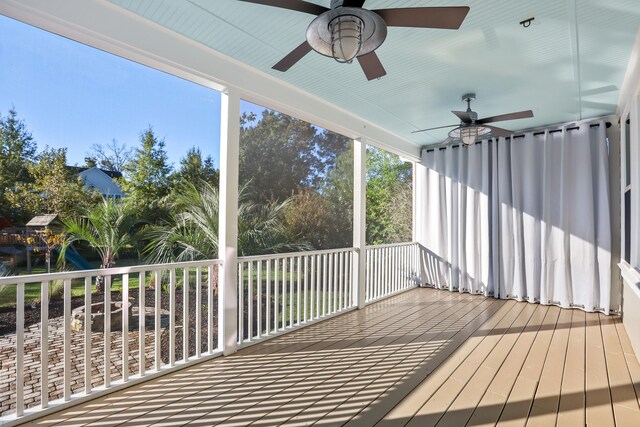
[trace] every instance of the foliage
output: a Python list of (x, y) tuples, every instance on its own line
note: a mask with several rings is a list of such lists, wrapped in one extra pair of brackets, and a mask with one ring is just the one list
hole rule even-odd
[(91, 167), (95, 166), (110, 171), (123, 172), (126, 164), (131, 160), (133, 150), (129, 148), (123, 143), (119, 143), (116, 139), (112, 139), (111, 143), (105, 145), (99, 144), (92, 144), (91, 151), (87, 157), (85, 157), (86, 166)]
[(367, 244), (376, 244), (405, 242), (411, 240), (412, 221), (412, 191), (411, 187), (412, 175), (412, 168), (410, 163), (403, 162), (398, 156), (376, 148), (371, 147), (367, 151)]
[(334, 165), (336, 156), (348, 148), (349, 139), (326, 131), (321, 131), (307, 122), (270, 110), (265, 110), (258, 121), (255, 115), (244, 114), (241, 119), (240, 143), (240, 180), (242, 185), (252, 181), (253, 193), (257, 201), (283, 201), (304, 188), (320, 188), (326, 170)]
[[(161, 225), (147, 227), (144, 237), (150, 241), (145, 249), (150, 261), (156, 263), (218, 258), (218, 230), (219, 196), (217, 188), (204, 180), (197, 185), (187, 181), (176, 191), (172, 206), (172, 215), (170, 220)], [(290, 201), (258, 204), (251, 201), (250, 193), (247, 186), (243, 186), (239, 192), (238, 227), (238, 252), (240, 256), (308, 249), (308, 244), (288, 244), (289, 234), (283, 224), (283, 214)]]
[(39, 252), (38, 246), (43, 245), (45, 249), (45, 254), (47, 273), (51, 272), (50, 265), (51, 267), (51, 254), (53, 250), (62, 246), (66, 238), (66, 233), (56, 233), (47, 227), (44, 231), (35, 235), (30, 235), (21, 239), (24, 244), (28, 246), (35, 246), (34, 252)]
[(164, 140), (157, 138), (150, 126), (140, 134), (140, 147), (136, 148), (132, 157), (124, 166), (125, 179), (121, 181), (122, 190), (127, 194), (131, 206), (138, 215), (152, 222), (166, 215), (166, 197), (169, 193), (171, 168), (165, 148)]
[(13, 218), (20, 217), (24, 220), (38, 214), (55, 213), (65, 217), (75, 215), (95, 202), (96, 194), (85, 189), (84, 184), (66, 165), (66, 148), (56, 149), (47, 147), (38, 157), (37, 161), (26, 163), (31, 182), (16, 184), (15, 188), (7, 192), (6, 196), (9, 204), (15, 212)]
[[(328, 200), (317, 192), (312, 190), (310, 191), (303, 191), (293, 196), (290, 203), (285, 211), (284, 217), (287, 231), (288, 229), (291, 234), (288, 241), (295, 241), (297, 238), (307, 242), (315, 249), (326, 249), (330, 247), (341, 247), (345, 246), (340, 241), (342, 236), (335, 233), (337, 221), (335, 211)], [(339, 240), (337, 243), (335, 237)]]
[(18, 119), (16, 109), (11, 108), (5, 118), (0, 115), (0, 209), (7, 216), (14, 217), (13, 213), (7, 209), (9, 205), (6, 196), (7, 191), (14, 188), (17, 183), (23, 183), (29, 181), (29, 175), (27, 169), (27, 165), (35, 159), (36, 150), (37, 146), (31, 134), (27, 129), (24, 120)]
[(71, 244), (75, 242), (84, 242), (100, 255), (101, 261), (101, 268), (111, 268), (121, 252), (135, 243), (134, 228), (136, 222), (131, 206), (125, 201), (118, 201), (111, 199), (103, 199), (102, 202), (86, 210), (83, 216), (71, 218), (63, 221), (67, 232), (67, 236), (60, 252), (60, 258), (64, 259), (65, 254)]
[(200, 149), (192, 146), (187, 152), (186, 156), (180, 160), (180, 166), (178, 171), (173, 174), (172, 179), (174, 187), (178, 187), (186, 182), (197, 183), (201, 181), (205, 181), (215, 187), (219, 186), (219, 171), (215, 168), (213, 158), (208, 155), (204, 160)]

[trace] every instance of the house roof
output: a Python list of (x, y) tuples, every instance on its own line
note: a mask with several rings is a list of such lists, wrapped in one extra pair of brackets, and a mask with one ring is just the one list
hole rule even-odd
[(58, 214), (46, 214), (42, 215), (39, 215), (32, 218), (25, 226), (32, 227), (45, 227), (55, 223), (60, 223), (58, 216)]
[(67, 166), (67, 168), (77, 174), (79, 174), (85, 171), (90, 169), (94, 169), (94, 168), (99, 170), (108, 176), (113, 179), (121, 178), (123, 176), (121, 172), (104, 169), (99, 168), (95, 167), (87, 167), (71, 166)]
[[(121, 176), (121, 173), (110, 171), (105, 171), (96, 167), (92, 167), (81, 171), (78, 175), (84, 182), (86, 187), (96, 190), (101, 194), (105, 196), (123, 196), (124, 194), (119, 185), (114, 181), (114, 177)], [(110, 174), (106, 172), (112, 172)]]

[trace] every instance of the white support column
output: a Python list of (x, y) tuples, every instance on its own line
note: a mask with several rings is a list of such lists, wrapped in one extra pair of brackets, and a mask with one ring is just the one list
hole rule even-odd
[(416, 187), (417, 183), (417, 164), (414, 160), (412, 163), (412, 241), (416, 242), (418, 237), (417, 232), (417, 191)]
[(219, 194), (220, 200), (219, 223), (219, 258), (223, 261), (219, 272), (218, 299), (219, 303), (218, 318), (218, 347), (222, 350), (224, 355), (235, 353), (237, 349), (238, 325), (238, 302), (237, 249), (239, 158), (240, 112), (240, 101), (239, 92), (234, 88), (228, 88), (221, 96), (220, 153), (220, 189)]
[(366, 238), (366, 175), (367, 171), (366, 164), (366, 143), (361, 140), (354, 140), (354, 160), (353, 164), (354, 178), (353, 197), (354, 195), (353, 216), (353, 245), (356, 249), (354, 256), (353, 281), (354, 292), (353, 293), (353, 303), (359, 308), (365, 308), (365, 262), (366, 258), (365, 254)]

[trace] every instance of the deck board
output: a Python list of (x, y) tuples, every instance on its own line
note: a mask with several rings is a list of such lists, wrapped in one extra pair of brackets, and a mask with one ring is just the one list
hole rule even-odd
[(95, 426), (166, 426), (181, 425), (260, 426), (283, 425), (353, 426), (506, 425), (631, 425), (640, 418), (640, 366), (618, 317), (428, 289), (416, 289), (241, 350), (234, 355), (207, 361), (37, 420), (34, 425)]

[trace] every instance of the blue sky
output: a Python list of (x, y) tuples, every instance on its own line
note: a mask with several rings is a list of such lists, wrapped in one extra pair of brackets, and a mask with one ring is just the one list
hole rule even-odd
[[(113, 138), (132, 147), (137, 145), (139, 133), (151, 125), (157, 135), (165, 140), (167, 152), (172, 163), (177, 164), (189, 147), (195, 146), (219, 161), (219, 124), (220, 98), (218, 92), (78, 43), (10, 19), (0, 15), (0, 114), (6, 116), (8, 110), (13, 106), (37, 142), (40, 151), (46, 146), (68, 147), (68, 163), (82, 165), (91, 145), (109, 143)], [(261, 108), (243, 103), (243, 108), (259, 112)]]

